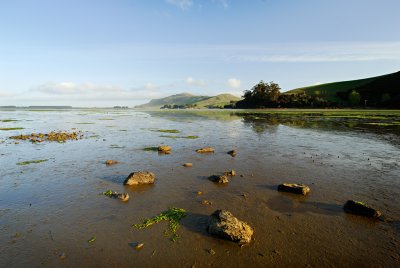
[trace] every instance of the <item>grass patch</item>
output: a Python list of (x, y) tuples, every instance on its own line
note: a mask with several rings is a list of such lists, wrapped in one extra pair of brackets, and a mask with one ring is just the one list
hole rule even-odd
[(177, 230), (178, 230), (180, 226), (179, 221), (187, 215), (186, 211), (184, 209), (172, 207), (165, 211), (164, 211), (158, 215), (151, 218), (144, 219), (142, 223), (140, 224), (133, 224), (132, 227), (134, 227), (138, 229), (141, 229), (146, 228), (152, 225), (161, 221), (168, 221), (169, 223), (169, 228), (163, 233), (167, 236), (171, 236), (171, 241), (176, 241), (179, 237), (178, 233), (177, 235)]
[(175, 129), (158, 129), (160, 130), (155, 130), (156, 132), (169, 133), (180, 133), (180, 131)]
[(158, 151), (158, 147), (146, 147), (142, 149), (145, 151)]
[(115, 120), (112, 118), (100, 118), (97, 120)]
[(4, 120), (0, 120), (0, 122), (15, 122), (20, 120), (10, 119), (2, 119)]
[(18, 165), (24, 165), (35, 164), (45, 162), (49, 160), (47, 159), (44, 159), (40, 160), (36, 160), (26, 161), (15, 163)]
[(172, 136), (166, 135), (162, 135), (159, 137), (169, 138), (178, 139), (176, 138), (191, 139), (196, 139), (200, 137), (198, 136)]
[(112, 144), (108, 147), (111, 148), (116, 149), (120, 149), (125, 148), (125, 146), (121, 146), (116, 144)]
[(6, 131), (17, 130), (21, 130), (25, 128), (19, 127), (13, 127), (11, 128), (0, 128), (0, 130)]
[(94, 124), (96, 123), (90, 122), (81, 122), (80, 123), (76, 123), (76, 124), (87, 125)]

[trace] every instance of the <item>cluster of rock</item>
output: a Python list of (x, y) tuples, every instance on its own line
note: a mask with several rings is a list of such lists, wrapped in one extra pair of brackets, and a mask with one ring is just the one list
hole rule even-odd
[[(344, 204), (343, 208), (346, 213), (363, 216), (371, 218), (378, 218), (382, 216), (381, 212), (371, 207), (360, 201), (349, 200)], [(306, 195), (310, 192), (310, 188), (306, 185), (302, 184), (288, 183), (283, 183), (278, 186), (278, 191), (288, 192), (297, 194)]]

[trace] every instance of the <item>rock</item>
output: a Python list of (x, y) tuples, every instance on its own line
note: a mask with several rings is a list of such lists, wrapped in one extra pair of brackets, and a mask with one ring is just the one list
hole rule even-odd
[(208, 179), (216, 183), (224, 184), (229, 182), (228, 177), (225, 175), (213, 175), (208, 178)]
[(278, 191), (288, 192), (305, 195), (309, 192), (310, 192), (310, 188), (307, 186), (303, 184), (297, 184), (287, 183), (283, 183), (278, 186)]
[(140, 250), (144, 247), (144, 243), (141, 243), (137, 244), (134, 248), (134, 249), (139, 250)]
[(198, 195), (202, 195), (204, 193), (202, 191), (198, 191), (197, 193)]
[(113, 165), (118, 164), (118, 162), (114, 160), (106, 160), (105, 163), (107, 165)]
[(230, 156), (235, 157), (237, 155), (237, 151), (235, 150), (230, 150), (232, 151), (228, 151), (227, 154), (232, 155)]
[(230, 240), (242, 244), (250, 243), (253, 234), (253, 230), (248, 224), (244, 222), (239, 220), (235, 217), (229, 211), (223, 210), (217, 210), (210, 216), (208, 224), (208, 232), (212, 235), (218, 236), (224, 239)]
[(197, 149), (196, 152), (199, 153), (214, 153), (214, 148), (210, 147), (203, 147), (205, 148)]
[(167, 154), (171, 153), (171, 147), (167, 145), (162, 145), (158, 147), (158, 152), (161, 153)]
[(185, 167), (191, 167), (194, 165), (191, 163), (186, 163), (182, 165)]
[(370, 207), (363, 203), (358, 201), (348, 200), (345, 204), (343, 208), (346, 213), (349, 213), (368, 217), (373, 218), (379, 218), (382, 214), (381, 212), (377, 210)]
[(129, 199), (129, 194), (125, 193), (121, 193), (123, 194), (117, 194), (115, 198), (116, 198), (124, 202), (128, 201)]
[(138, 172), (133, 172), (125, 179), (124, 184), (125, 185), (131, 185), (146, 184), (150, 184), (154, 183), (155, 179), (155, 174), (151, 172), (147, 171), (140, 171)]
[(212, 205), (212, 202), (208, 200), (203, 200), (201, 203), (204, 205)]
[(232, 170), (225, 173), (227, 176), (233, 176), (231, 177), (236, 176), (236, 174), (235, 170)]
[(214, 255), (217, 253), (212, 249), (210, 249), (208, 250), (209, 254)]

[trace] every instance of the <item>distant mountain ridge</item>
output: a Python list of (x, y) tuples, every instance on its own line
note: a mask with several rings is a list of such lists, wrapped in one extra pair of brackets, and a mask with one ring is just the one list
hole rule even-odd
[(230, 94), (222, 94), (215, 96), (203, 96), (195, 95), (188, 93), (181, 93), (158, 99), (153, 99), (149, 102), (141, 105), (135, 106), (135, 108), (160, 108), (166, 105), (170, 105), (171, 106), (176, 105), (180, 106), (185, 105), (189, 105), (193, 107), (199, 108), (218, 107), (222, 107), (227, 104), (228, 104), (232, 101), (236, 101), (240, 100), (240, 98)]

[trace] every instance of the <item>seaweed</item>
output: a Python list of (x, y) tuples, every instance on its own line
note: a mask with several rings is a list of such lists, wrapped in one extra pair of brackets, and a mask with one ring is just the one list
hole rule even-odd
[(172, 207), (165, 211), (164, 211), (158, 215), (151, 218), (144, 219), (142, 223), (140, 224), (133, 224), (132, 227), (134, 227), (138, 229), (141, 229), (146, 228), (152, 225), (161, 221), (168, 221), (169, 223), (169, 228), (165, 231), (165, 235), (167, 236), (171, 236), (171, 239), (174, 243), (179, 237), (178, 233), (177, 235), (177, 230), (178, 230), (180, 226), (179, 221), (187, 215), (186, 211), (184, 209)]
[(158, 147), (146, 147), (142, 149), (145, 151), (158, 151)]
[(0, 128), (0, 130), (6, 131), (17, 130), (21, 130), (25, 128), (19, 127), (11, 127), (9, 128)]
[(26, 165), (36, 163), (34, 164), (39, 163), (40, 163), (48, 161), (48, 159), (44, 159), (40, 160), (34, 160), (19, 162), (15, 164), (20, 165)]
[(160, 129), (156, 130), (153, 130), (157, 132), (168, 133), (180, 133), (180, 131), (175, 129)]
[(96, 236), (94, 236), (90, 238), (87, 242), (90, 244), (94, 243), (96, 240), (97, 239)]
[(198, 136), (193, 136), (195, 135), (191, 136), (174, 136), (166, 135), (162, 135), (159, 137), (167, 138), (171, 138), (175, 139), (179, 138), (188, 139), (196, 139), (200, 137)]

